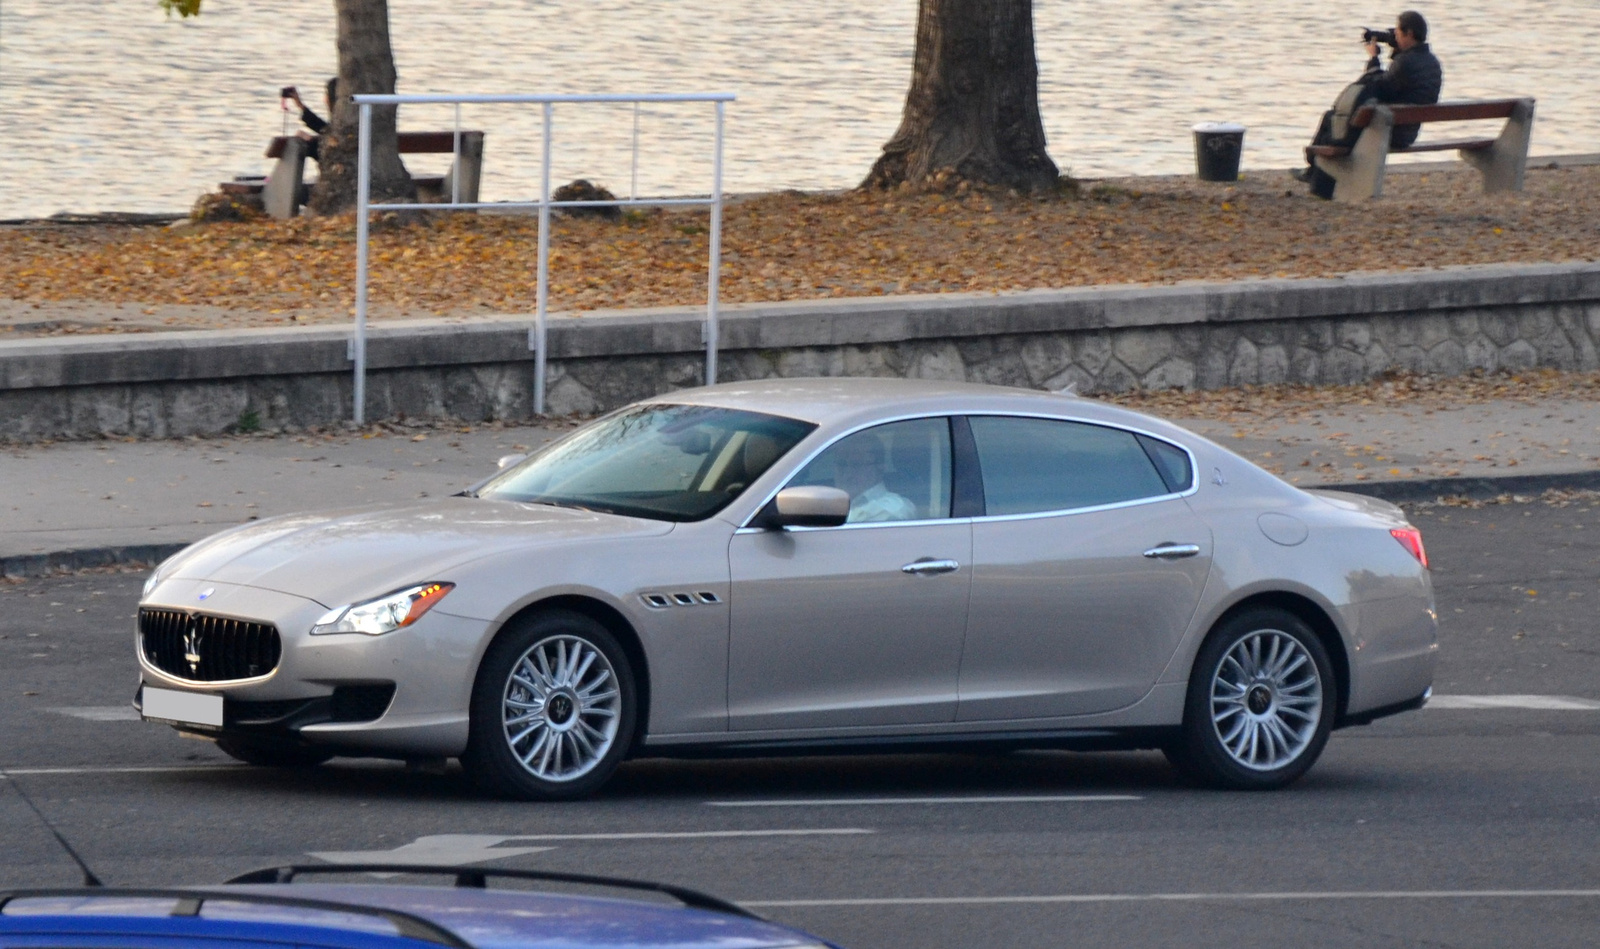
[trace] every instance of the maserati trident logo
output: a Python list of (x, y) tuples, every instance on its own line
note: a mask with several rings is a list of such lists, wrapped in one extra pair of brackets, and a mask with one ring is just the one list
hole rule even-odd
[(187, 626), (184, 636), (184, 659), (188, 664), (192, 675), (198, 674), (198, 667), (201, 661), (200, 649), (202, 635), (195, 620), (191, 618)]

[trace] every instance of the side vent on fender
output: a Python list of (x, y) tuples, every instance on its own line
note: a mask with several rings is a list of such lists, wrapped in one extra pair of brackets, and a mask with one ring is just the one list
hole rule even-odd
[(709, 591), (696, 591), (698, 592), (649, 593), (641, 594), (639, 599), (646, 607), (657, 610), (677, 606), (715, 605), (722, 602), (718, 595)]

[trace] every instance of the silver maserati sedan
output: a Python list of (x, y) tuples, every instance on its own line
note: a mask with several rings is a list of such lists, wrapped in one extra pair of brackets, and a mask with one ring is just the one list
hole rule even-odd
[(663, 395), (606, 415), (453, 497), (266, 519), (222, 532), (175, 555), (150, 576), (138, 612), (139, 707), (145, 718), (213, 739), (231, 756), (258, 765), (314, 764), (338, 754), (429, 760), (454, 757), (491, 792), (528, 799), (570, 798), (594, 792), (626, 757), (961, 748), (1160, 749), (1193, 781), (1239, 790), (1281, 787), (1308, 771), (1334, 729), (1421, 707), (1432, 691), (1437, 625), (1423, 539), (1396, 506), (1366, 497), (1296, 488), (1190, 431), (1148, 416), (1069, 395), (962, 384), (876, 379), (796, 379), (729, 384)]

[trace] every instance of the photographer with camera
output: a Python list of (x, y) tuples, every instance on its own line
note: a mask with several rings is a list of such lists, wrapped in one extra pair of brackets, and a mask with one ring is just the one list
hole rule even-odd
[[(1363, 76), (1341, 93), (1333, 108), (1324, 113), (1312, 145), (1353, 145), (1361, 130), (1347, 127), (1349, 119), (1361, 106), (1373, 103), (1430, 104), (1438, 102), (1442, 83), (1442, 67), (1427, 43), (1428, 26), (1421, 13), (1409, 10), (1400, 14), (1392, 31), (1363, 30), (1363, 39), (1369, 59)], [(1308, 167), (1290, 172), (1296, 179), (1309, 184), (1314, 195), (1326, 199), (1333, 197), (1334, 179), (1318, 169), (1308, 153)], [(1421, 128), (1417, 124), (1397, 125), (1391, 131), (1390, 147), (1401, 150), (1415, 142)], [(1391, 46), (1391, 61), (1387, 70), (1382, 70), (1379, 55), (1379, 42)]]

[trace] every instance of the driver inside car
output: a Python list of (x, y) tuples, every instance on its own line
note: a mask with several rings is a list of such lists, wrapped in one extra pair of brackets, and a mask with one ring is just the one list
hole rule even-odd
[(881, 441), (874, 434), (864, 433), (843, 440), (835, 450), (834, 485), (852, 496), (848, 523), (912, 520), (917, 516), (916, 507), (909, 499), (888, 489), (884, 484), (885, 452)]

